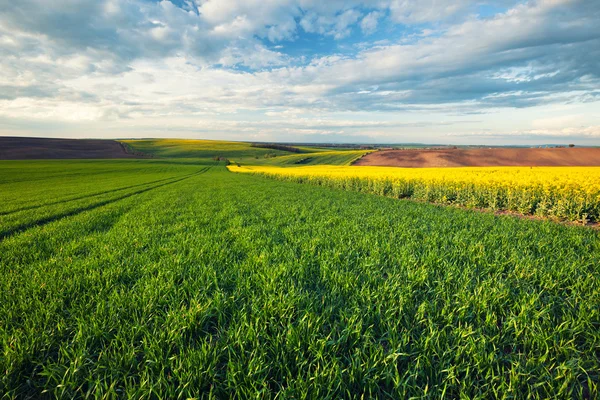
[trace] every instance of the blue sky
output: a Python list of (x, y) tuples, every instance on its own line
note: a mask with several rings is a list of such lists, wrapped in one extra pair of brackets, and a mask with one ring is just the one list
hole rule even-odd
[(0, 4), (0, 135), (70, 137), (170, 137), (293, 142), (447, 143), (508, 144), (569, 143), (600, 145), (600, 9), (596, 0), (482, 1), (458, 0), (171, 0), (23, 0)]

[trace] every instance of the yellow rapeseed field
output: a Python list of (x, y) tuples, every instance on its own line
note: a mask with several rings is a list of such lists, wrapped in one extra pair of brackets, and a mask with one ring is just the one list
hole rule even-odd
[(236, 172), (260, 174), (279, 179), (309, 183), (399, 198), (409, 198), (443, 204), (455, 204), (468, 207), (511, 211), (527, 214), (546, 216), (577, 221), (600, 221), (600, 167), (474, 167), (452, 168), (419, 168), (336, 166), (321, 165), (285, 168), (270, 166), (229, 166), (231, 171)]

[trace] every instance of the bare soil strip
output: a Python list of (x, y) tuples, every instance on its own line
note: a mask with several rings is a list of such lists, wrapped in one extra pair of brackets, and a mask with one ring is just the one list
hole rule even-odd
[(386, 150), (370, 153), (358, 160), (354, 165), (365, 166), (389, 166), (414, 168), (437, 167), (497, 166), (600, 166), (600, 148), (488, 148), (484, 149), (458, 149), (424, 150), (419, 149), (411, 150)]
[(103, 159), (126, 158), (139, 158), (139, 155), (128, 153), (122, 144), (113, 140), (83, 139), (65, 139), (43, 138), (13, 137), (0, 137), (0, 160), (43, 159)]

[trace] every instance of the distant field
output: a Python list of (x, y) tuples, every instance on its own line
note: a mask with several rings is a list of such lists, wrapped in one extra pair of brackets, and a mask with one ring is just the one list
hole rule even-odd
[(33, 138), (11, 137), (0, 137), (0, 160), (39, 159), (101, 159), (124, 158), (132, 158), (136, 155), (127, 152), (125, 148), (118, 142), (112, 140), (68, 139)]
[(226, 158), (253, 159), (256, 157), (263, 157), (268, 154), (277, 155), (286, 155), (290, 154), (289, 152), (257, 147), (252, 147), (250, 143), (202, 140), (160, 139), (159, 139), (153, 140), (123, 140), (120, 142), (124, 143), (134, 150), (157, 157), (168, 158), (206, 158), (221, 157)]
[(312, 153), (292, 154), (269, 158), (246, 158), (236, 157), (231, 160), (242, 165), (274, 165), (284, 167), (293, 167), (311, 165), (349, 165), (353, 162), (368, 152), (360, 150), (345, 150), (343, 151), (319, 151)]
[(299, 153), (278, 150), (260, 147), (253, 147), (250, 143), (197, 140), (173, 140), (161, 139), (159, 140), (126, 140), (122, 141), (135, 151), (159, 157), (196, 158), (207, 158), (220, 157), (245, 165), (278, 165), (283, 166), (329, 164), (334, 165), (347, 165), (369, 152), (362, 150), (336, 150), (298, 146)]
[(355, 165), (364, 166), (386, 166), (419, 168), (442, 167), (489, 166), (600, 166), (600, 148), (550, 148), (546, 149), (530, 148), (501, 148), (479, 149), (460, 149), (429, 150), (423, 149), (399, 150), (387, 150), (372, 153), (358, 161)]
[[(597, 398), (600, 394), (600, 234), (598, 230), (394, 199), (336, 188), (302, 184), (228, 171), (221, 157), (231, 159), (230, 169), (267, 168), (290, 171), (314, 168), (364, 169), (345, 166), (360, 154), (349, 151), (292, 154), (240, 144), (146, 141), (127, 144), (154, 157), (149, 159), (0, 161), (0, 397), (7, 398), (433, 398)], [(320, 168), (296, 164), (302, 157), (325, 163)], [(252, 167), (250, 161), (273, 164)]]

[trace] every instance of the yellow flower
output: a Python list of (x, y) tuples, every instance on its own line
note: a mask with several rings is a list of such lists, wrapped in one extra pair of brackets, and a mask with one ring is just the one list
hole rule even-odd
[(600, 167), (474, 167), (452, 168), (421, 168), (371, 167), (318, 165), (294, 167), (260, 166), (227, 167), (234, 172), (262, 174), (273, 178), (306, 182), (398, 197), (406, 197), (443, 203), (452, 203), (472, 207), (485, 207), (546, 215), (575, 220), (581, 219), (584, 215), (593, 220), (600, 220)]

